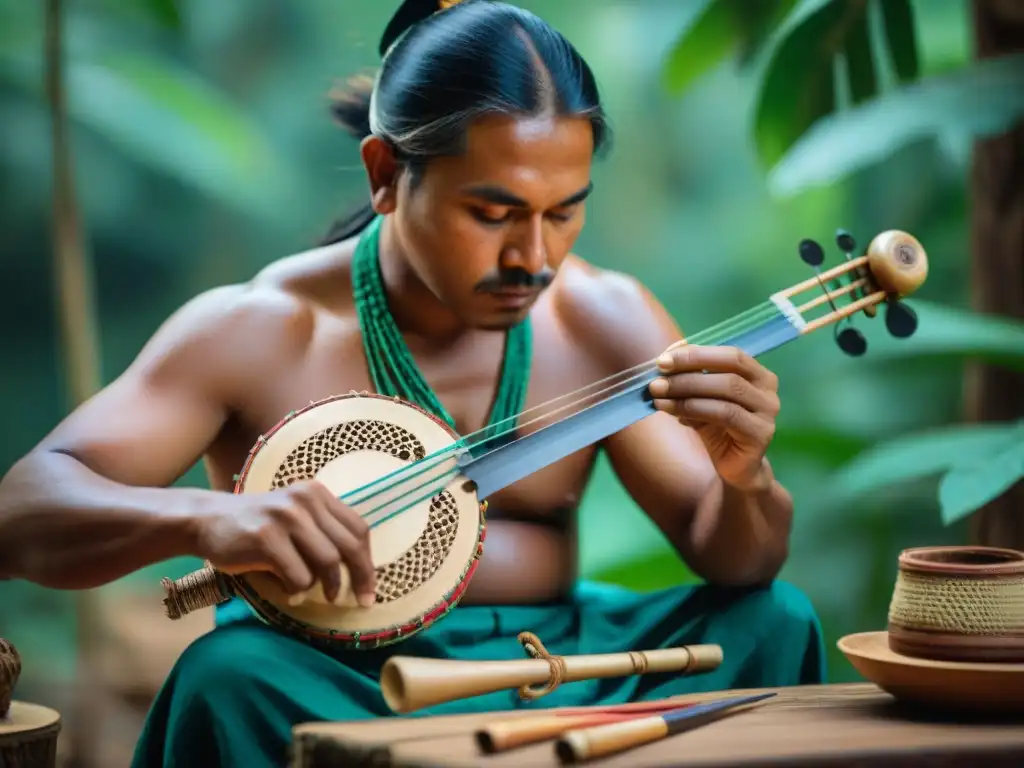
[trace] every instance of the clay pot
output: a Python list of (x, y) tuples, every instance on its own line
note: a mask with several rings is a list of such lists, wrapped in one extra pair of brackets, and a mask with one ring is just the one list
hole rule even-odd
[(952, 546), (906, 549), (899, 557), (897, 578), (888, 614), (889, 647), (893, 652), (908, 656), (937, 660), (973, 662), (1024, 662), (1024, 552), (990, 547)]

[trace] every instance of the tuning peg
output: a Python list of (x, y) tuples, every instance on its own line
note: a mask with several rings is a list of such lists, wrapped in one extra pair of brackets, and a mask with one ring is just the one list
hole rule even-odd
[(823, 249), (816, 241), (809, 239), (803, 239), (799, 245), (799, 251), (801, 259), (810, 266), (817, 267), (821, 265), (824, 261), (825, 257)]
[(891, 301), (887, 303), (885, 321), (887, 329), (896, 338), (906, 338), (912, 335), (916, 331), (918, 324), (918, 319), (915, 311), (907, 305), (897, 301)]
[(867, 341), (863, 334), (858, 330), (852, 327), (848, 327), (842, 331), (837, 333), (835, 339), (840, 349), (846, 354), (853, 357), (858, 357), (863, 355), (867, 349)]
[(846, 230), (838, 229), (836, 235), (836, 243), (840, 250), (847, 254), (852, 254), (856, 248), (856, 243), (853, 237)]

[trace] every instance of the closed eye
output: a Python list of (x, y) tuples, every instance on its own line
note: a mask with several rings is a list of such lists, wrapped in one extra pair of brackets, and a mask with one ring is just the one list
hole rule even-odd
[(495, 225), (504, 223), (510, 219), (510, 213), (507, 209), (502, 215), (497, 215), (490, 211), (476, 207), (471, 207), (470, 211), (474, 218), (481, 222), (486, 224)]
[(549, 217), (554, 220), (560, 222), (568, 222), (573, 218), (579, 206), (574, 205), (570, 210), (561, 209), (557, 211), (553, 211), (548, 214)]

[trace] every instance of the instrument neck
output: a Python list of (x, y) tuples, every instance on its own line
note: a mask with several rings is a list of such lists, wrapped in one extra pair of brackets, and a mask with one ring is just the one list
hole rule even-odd
[[(442, 420), (455, 430), (454, 419), (437, 397), (421, 372), (390, 311), (379, 258), (380, 234), (383, 218), (378, 216), (364, 230), (357, 245), (352, 266), (354, 300), (370, 377), (376, 393), (399, 398), (416, 405)], [(507, 331), (501, 373), (494, 402), (487, 427), (514, 417), (524, 411), (532, 361), (532, 326), (528, 318)]]
[[(462, 474), (475, 483), (478, 496), (484, 498), (582, 449), (595, 444), (652, 414), (655, 409), (647, 387), (659, 374), (653, 364), (649, 371), (632, 378), (626, 386), (596, 402), (537, 430), (475, 456), (470, 453), (463, 454), (460, 461)], [(701, 342), (706, 344), (737, 347), (756, 357), (800, 337), (804, 321), (785, 304), (756, 324), (738, 327), (720, 339)]]

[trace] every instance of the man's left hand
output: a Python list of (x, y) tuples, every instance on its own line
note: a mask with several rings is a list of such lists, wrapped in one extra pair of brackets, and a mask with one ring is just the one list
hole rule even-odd
[(769, 476), (764, 459), (766, 451), (773, 437), (780, 406), (777, 377), (748, 354), (736, 348), (682, 345), (669, 348), (657, 361), (662, 376), (651, 383), (649, 388), (657, 409), (674, 415), (684, 424), (694, 429), (701, 438), (718, 473), (726, 483), (745, 490), (761, 488)]

